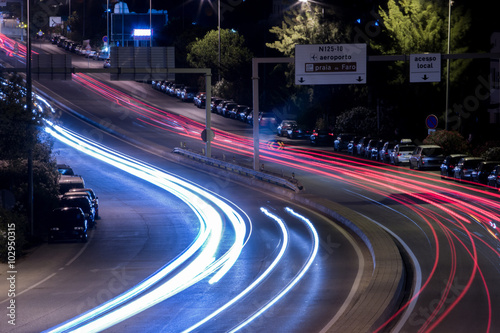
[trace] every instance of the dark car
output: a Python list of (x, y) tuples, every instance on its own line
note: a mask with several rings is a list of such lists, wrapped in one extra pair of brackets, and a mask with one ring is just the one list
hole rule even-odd
[(79, 195), (72, 195), (68, 196), (64, 196), (60, 199), (59, 204), (60, 207), (77, 207), (81, 208), (84, 214), (90, 228), (95, 227), (95, 209), (91, 201), (87, 196)]
[(366, 147), (371, 139), (370, 137), (363, 137), (357, 142), (356, 147), (356, 151), (355, 151), (357, 155), (364, 156), (365, 154)]
[(184, 87), (181, 92), (180, 95), (180, 99), (184, 102), (186, 102), (193, 101), (198, 89), (193, 87)]
[(340, 151), (347, 150), (349, 142), (354, 139), (355, 135), (353, 134), (346, 133), (342, 133), (341, 135), (340, 133), (334, 141), (334, 150), (336, 151)]
[(383, 146), (384, 145), (384, 141), (379, 139), (372, 139), (367, 146), (367, 147), (365, 151), (365, 157), (376, 160), (378, 159), (379, 151)]
[(240, 117), (244, 117), (241, 115), (244, 115), (245, 118), (246, 116), (247, 111), (248, 113), (249, 106), (245, 105), (237, 105), (230, 110), (229, 111), (229, 118), (234, 119), (240, 119)]
[(62, 175), (74, 175), (74, 172), (70, 166), (66, 164), (57, 164), (57, 166), (58, 172)]
[(296, 126), (297, 124), (298, 123), (294, 120), (282, 120), (277, 127), (277, 136), (287, 136), (288, 134), (288, 129), (292, 128), (292, 126)]
[(224, 102), (224, 100), (219, 98), (214, 98), (216, 99), (212, 99), (211, 104), (211, 112), (214, 113), (218, 113), (217, 108), (220, 103)]
[(454, 168), (454, 179), (457, 181), (472, 181), (472, 171), (478, 166), (480, 162), (484, 161), (484, 159), (479, 157), (462, 157)]
[(320, 145), (332, 146), (333, 145), (334, 137), (333, 133), (327, 130), (314, 130), (312, 135), (310, 135), (310, 144), (313, 145), (319, 146)]
[(77, 207), (63, 207), (61, 208), (57, 208), (53, 210), (49, 221), (49, 242), (52, 242), (56, 240), (71, 239), (81, 240), (82, 242), (86, 242), (88, 238), (87, 232), (88, 228), (87, 220), (83, 211)]
[(409, 160), (409, 165), (410, 169), (416, 169), (420, 170), (424, 169), (430, 169), (434, 168), (439, 169), (439, 168), (444, 160), (443, 150), (441, 146), (435, 145), (420, 145), (415, 148)]
[(230, 117), (230, 110), (231, 110), (239, 105), (238, 104), (234, 102), (232, 102), (224, 104), (221, 110), (221, 115), (227, 118)]
[(390, 161), (390, 155), (397, 143), (396, 142), (388, 141), (386, 142), (385, 142), (381, 149), (379, 151), (379, 155), (378, 157), (379, 161), (386, 163), (389, 163)]
[(216, 109), (217, 109), (216, 113), (223, 115), (224, 109), (227, 105), (231, 103), (235, 105), (237, 105), (234, 101), (230, 100), (225, 100), (218, 104), (217, 105)]
[(313, 131), (311, 129), (298, 125), (293, 125), (292, 127), (287, 130), (287, 137), (291, 139), (295, 139), (308, 138), (312, 135)]
[(359, 142), (360, 138), (356, 136), (351, 140), (350, 140), (348, 144), (347, 145), (347, 150), (349, 154), (354, 155), (356, 152), (357, 154), (357, 143)]
[(61, 195), (69, 191), (70, 189), (75, 188), (83, 188), (85, 187), (85, 183), (82, 177), (81, 176), (73, 175), (60, 175), (58, 180), (59, 184), (59, 191)]
[(237, 117), (237, 119), (241, 121), (246, 122), (247, 118), (249, 114), (252, 110), (252, 108), (251, 107), (247, 107), (245, 108), (238, 108)]
[(99, 202), (98, 197), (93, 190), (94, 189), (88, 188), (74, 188), (69, 190), (66, 194), (76, 193), (80, 193), (85, 192), (83, 193), (88, 193), (90, 197), (95, 210), (95, 219), (98, 219), (99, 215)]
[(471, 180), (474, 182), (486, 185), (488, 181), (488, 177), (496, 166), (500, 165), (500, 161), (483, 161), (479, 163), (479, 165), (473, 170), (472, 171)]
[(490, 174), (487, 178), (488, 179), (487, 184), (489, 186), (496, 188), (500, 188), (500, 165), (496, 165), (498, 166), (495, 166)]
[(440, 171), (441, 177), (442, 179), (449, 178), (453, 178), (454, 176), (454, 169), (459, 160), (464, 157), (468, 156), (464, 154), (452, 154), (447, 156), (446, 156), (442, 164), (441, 163)]

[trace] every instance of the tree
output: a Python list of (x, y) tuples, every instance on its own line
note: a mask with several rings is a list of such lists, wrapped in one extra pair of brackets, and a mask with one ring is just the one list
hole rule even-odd
[(16, 255), (21, 253), (25, 238), (25, 233), (29, 231), (27, 210), (29, 206), (28, 192), (28, 152), (32, 150), (33, 164), (33, 193), (34, 201), (35, 235), (39, 234), (44, 231), (44, 223), (50, 212), (56, 205), (58, 197), (58, 175), (55, 161), (52, 155), (52, 147), (50, 139), (43, 129), (43, 118), (53, 117), (51, 111), (44, 108), (35, 101), (31, 113), (24, 107), (26, 103), (26, 91), (22, 85), (22, 80), (17, 74), (6, 78), (2, 78), (0, 105), (0, 188), (2, 192), (2, 200), (0, 208), (0, 246), (4, 246), (6, 240), (3, 236), (9, 224), (15, 224), (16, 232), (16, 244), (20, 244), (16, 251)]
[(348, 29), (342, 29), (345, 32), (342, 32), (337, 20), (334, 20), (335, 15), (329, 8), (325, 13), (320, 6), (311, 5), (308, 10), (294, 9), (287, 12), (281, 25), (281, 27), (277, 26), (271, 28), (270, 32), (276, 35), (277, 41), (265, 44), (270, 48), (275, 49), (287, 57), (294, 57), (295, 45), (300, 44), (328, 44), (339, 43), (346, 40), (349, 33)]
[[(448, 10), (447, 1), (429, 0), (403, 0), (399, 1), (389, 0), (387, 4), (387, 9), (380, 8), (379, 13), (382, 19), (383, 27), (389, 38), (389, 43), (378, 44), (372, 42), (372, 47), (381, 51), (386, 54), (437, 53), (446, 53), (448, 38)], [(469, 11), (464, 11), (462, 7), (453, 8), (451, 19), (451, 31), (450, 38), (452, 53), (465, 53), (468, 49), (468, 45), (464, 42), (471, 24), (471, 16)], [(451, 61), (450, 80), (456, 81), (470, 61), (466, 60)]]
[(377, 128), (377, 117), (376, 112), (372, 110), (365, 107), (355, 107), (354, 109), (348, 110), (337, 116), (336, 120), (335, 131), (339, 133), (356, 133), (360, 135), (373, 136), (379, 135)]
[(252, 55), (251, 51), (245, 46), (245, 39), (236, 32), (228, 29), (221, 29), (220, 50), (220, 68), (219, 65), (219, 39), (218, 30), (211, 30), (202, 38), (196, 38), (195, 41), (189, 44), (188, 49), (187, 60), (190, 65), (197, 68), (212, 68), (212, 78), (218, 79), (219, 73), (223, 81), (217, 86), (230, 86), (233, 90), (233, 97), (242, 103), (249, 103), (251, 99), (250, 92), (251, 61)]
[(252, 57), (252, 53), (245, 45), (245, 39), (236, 32), (228, 29), (221, 29), (220, 53), (221, 59), (219, 68), (219, 53), (218, 49), (219, 45), (218, 34), (218, 30), (211, 30), (202, 38), (196, 38), (188, 47), (187, 59), (190, 65), (197, 68), (212, 68), (212, 74), (219, 75), (223, 78), (230, 81), (238, 80), (241, 76), (241, 70), (249, 66)]
[[(294, 57), (296, 44), (334, 44), (348, 41), (351, 29), (340, 25), (337, 15), (329, 6), (323, 7), (308, 3), (299, 8), (294, 8), (287, 12), (281, 25), (272, 27), (269, 31), (277, 37), (273, 43), (266, 43), (266, 46), (277, 51), (286, 57)], [(354, 100), (354, 98), (339, 98), (340, 95), (346, 96), (348, 89), (344, 87), (318, 86), (294, 86), (294, 66), (291, 64), (287, 66), (277, 65), (272, 74), (276, 78), (278, 70), (285, 76), (287, 84), (285, 89), (275, 89), (271, 92), (265, 91), (268, 99), (266, 104), (278, 106), (289, 111), (297, 114), (298, 119), (316, 117), (320, 118), (327, 123), (327, 127), (332, 125), (331, 114), (336, 112), (346, 100)], [(333, 105), (337, 106), (335, 110)]]

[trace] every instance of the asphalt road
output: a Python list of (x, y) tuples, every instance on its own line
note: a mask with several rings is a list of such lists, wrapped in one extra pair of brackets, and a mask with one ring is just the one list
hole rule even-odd
[[(266, 167), (288, 175), (294, 173), (304, 186), (304, 190), (293, 198), (301, 202), (311, 198), (329, 209), (348, 209), (349, 218), (361, 227), (380, 229), (397, 243), (406, 259), (405, 273), (407, 297), (400, 302), (398, 315), (379, 327), (382, 331), (391, 328), (403, 332), (435, 331), (440, 332), (489, 332), (498, 326), (498, 272), (499, 242), (496, 227), (498, 222), (498, 194), (477, 187), (441, 180), (436, 172), (416, 172), (404, 167), (392, 167), (355, 159), (343, 154), (333, 153), (331, 148), (310, 149), (306, 152), (287, 146), (284, 151), (270, 151), (263, 153)], [(95, 123), (120, 133), (121, 137), (161, 156), (184, 140), (192, 150), (202, 151), (203, 145), (198, 138), (202, 124), (191, 123), (188, 119), (203, 119), (204, 111), (155, 91), (148, 85), (129, 82), (118, 86), (142, 100), (129, 103), (118, 93), (109, 99), (103, 91), (109, 92), (110, 88), (101, 90), (99, 98), (84, 87), (85, 80), (73, 80), (72, 83), (51, 82), (50, 87), (57, 95), (57, 99), (74, 110), (92, 119)], [(248, 153), (248, 144), (240, 135), (249, 133), (248, 126), (220, 117), (214, 117), (214, 126), (229, 134), (214, 149), (215, 156), (235, 156), (236, 162), (252, 164)], [(272, 315), (265, 323), (278, 332), (288, 318), (276, 321)], [(98, 130), (81, 128), (95, 140), (105, 140)], [(248, 201), (248, 193), (240, 190), (233, 192), (231, 198)], [(330, 231), (322, 231), (320, 237), (327, 245), (331, 243)], [(170, 117), (162, 112), (168, 111), (188, 118)], [(204, 182), (204, 186), (213, 186), (218, 182)], [(144, 109), (143, 101), (153, 105)], [(172, 308), (165, 308), (163, 313), (169, 313)], [(263, 196), (258, 202), (268, 202)], [(122, 332), (129, 326), (119, 326)], [(316, 319), (312, 318), (307, 322), (314, 323)], [(72, 123), (67, 117), (63, 122)], [(319, 299), (311, 299), (319, 304)]]

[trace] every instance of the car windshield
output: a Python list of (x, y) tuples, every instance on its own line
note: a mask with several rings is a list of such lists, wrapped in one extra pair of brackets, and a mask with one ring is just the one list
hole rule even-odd
[(400, 147), (399, 150), (401, 152), (413, 152), (413, 151), (415, 147), (413, 146), (402, 146), (404, 147)]
[(431, 156), (437, 156), (442, 154), (443, 152), (442, 148), (441, 148), (435, 147), (437, 148), (424, 148), (422, 151), (422, 155)]
[(85, 210), (90, 210), (90, 204), (88, 199), (84, 197), (76, 197), (74, 198), (63, 198), (61, 201), (61, 205), (64, 207), (79, 207)]
[(72, 227), (79, 226), (82, 224), (84, 217), (78, 212), (74, 210), (61, 210), (63, 211), (58, 211), (53, 214), (53, 218), (51, 222), (52, 226), (57, 227)]

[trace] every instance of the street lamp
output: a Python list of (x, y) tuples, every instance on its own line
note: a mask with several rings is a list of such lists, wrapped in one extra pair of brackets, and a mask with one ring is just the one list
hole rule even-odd
[(451, 27), (451, 7), (454, 1), (450, 0), (449, 0), (448, 11), (448, 31), (447, 52), (448, 55), (447, 62), (446, 87), (446, 93), (445, 114), (445, 130), (448, 130), (448, 118), (449, 100), (449, 96), (450, 74), (450, 61), (449, 57), (450, 51)]

